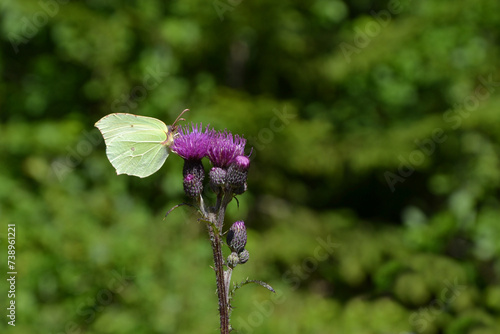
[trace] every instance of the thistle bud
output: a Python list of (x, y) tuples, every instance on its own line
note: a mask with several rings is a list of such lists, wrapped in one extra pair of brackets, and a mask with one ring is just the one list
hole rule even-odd
[(189, 174), (193, 174), (195, 177), (201, 181), (203, 181), (205, 174), (204, 168), (202, 163), (201, 160), (186, 160), (184, 161), (183, 172), (183, 176), (185, 177)]
[(239, 263), (243, 264), (247, 262), (249, 259), (249, 254), (248, 250), (245, 249), (238, 254), (239, 258)]
[(219, 193), (221, 187), (224, 185), (227, 172), (223, 169), (219, 167), (213, 167), (209, 173), (210, 183), (211, 188), (215, 193)]
[(227, 263), (228, 267), (233, 268), (239, 263), (240, 263), (240, 259), (239, 255), (235, 252), (233, 252), (228, 256), (227, 261)]
[(241, 185), (236, 189), (234, 190), (234, 194), (237, 195), (243, 194), (247, 189), (248, 187), (246, 181), (245, 183)]
[(226, 183), (235, 190), (241, 190), (247, 179), (248, 171), (250, 165), (250, 161), (248, 157), (244, 156), (237, 156), (234, 161), (229, 167), (227, 172)]
[(243, 221), (237, 221), (232, 225), (227, 234), (227, 238), (226, 240), (229, 247), (232, 251), (238, 253), (242, 251), (246, 245), (247, 239), (246, 227)]
[(189, 174), (184, 178), (183, 182), (184, 190), (187, 196), (192, 197), (196, 197), (200, 195), (203, 189), (203, 188), (200, 182), (199, 181), (198, 183), (196, 178), (193, 174)]
[(187, 196), (193, 197), (197, 197), (202, 193), (203, 189), (204, 169), (201, 160), (185, 160), (183, 170), (184, 181), (183, 179), (184, 190)]

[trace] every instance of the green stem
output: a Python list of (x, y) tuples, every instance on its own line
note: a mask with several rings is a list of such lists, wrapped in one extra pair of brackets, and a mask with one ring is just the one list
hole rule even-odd
[(232, 194), (227, 193), (222, 196), (222, 197), (220, 205), (218, 209), (217, 218), (217, 222), (216, 226), (218, 227), (220, 231), (222, 231), (224, 222), (225, 214), (227, 206), (232, 199), (233, 198)]
[(213, 251), (214, 263), (214, 267), (216, 275), (217, 291), (219, 303), (220, 325), (221, 334), (229, 334), (230, 330), (229, 321), (228, 292), (226, 286), (224, 271), (224, 263), (222, 249), (222, 244), (221, 235), (219, 231), (215, 231), (209, 223), (208, 225), (209, 233), (212, 247)]
[[(229, 203), (232, 199), (232, 194), (223, 194), (219, 193), (217, 197), (217, 201), (215, 209), (216, 216), (211, 218), (215, 220), (208, 225), (211, 243), (212, 245), (214, 260), (214, 268), (216, 273), (217, 291), (219, 303), (220, 324), (221, 334), (227, 334), (230, 332), (229, 317), (230, 310), (229, 299), (229, 288), (231, 276), (231, 272), (224, 272), (224, 263), (222, 249), (222, 233), (226, 208)], [(216, 230), (212, 227), (212, 225), (215, 226)]]

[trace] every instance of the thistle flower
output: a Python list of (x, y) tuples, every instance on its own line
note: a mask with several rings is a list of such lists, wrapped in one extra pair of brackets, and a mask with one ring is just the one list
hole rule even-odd
[(212, 134), (212, 138), (208, 147), (208, 152), (207, 154), (213, 166), (223, 168), (227, 168), (230, 164), (234, 162), (237, 156), (241, 156), (244, 154), (244, 150), (246, 142), (246, 140), (238, 135), (233, 135), (226, 130), (224, 132), (220, 132), (215, 134)]
[(250, 161), (248, 157), (246, 156), (241, 155), (236, 157), (235, 160), (234, 164), (238, 169), (246, 171), (249, 167), (250, 165)]
[(200, 160), (207, 155), (209, 145), (211, 141), (211, 138), (214, 132), (213, 130), (209, 130), (207, 126), (203, 132), (202, 127), (202, 123), (198, 124), (191, 124), (191, 126), (185, 126), (180, 128), (171, 147), (171, 150), (186, 160)]
[(205, 174), (201, 159), (207, 155), (207, 151), (211, 136), (212, 131), (208, 130), (208, 125), (203, 132), (202, 128), (202, 124), (192, 124), (189, 126), (181, 127), (173, 142), (171, 149), (172, 151), (180, 156), (184, 159), (183, 175), (184, 179), (183, 182), (185, 193), (190, 197), (197, 197), (203, 192), (203, 182)]

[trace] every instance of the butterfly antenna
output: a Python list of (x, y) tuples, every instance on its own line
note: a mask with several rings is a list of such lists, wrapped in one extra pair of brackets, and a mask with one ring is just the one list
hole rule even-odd
[(186, 109), (182, 111), (176, 119), (172, 125), (173, 128), (177, 123), (177, 122), (181, 121), (185, 121), (185, 119), (183, 118), (181, 118), (184, 113), (190, 110), (188, 109)]

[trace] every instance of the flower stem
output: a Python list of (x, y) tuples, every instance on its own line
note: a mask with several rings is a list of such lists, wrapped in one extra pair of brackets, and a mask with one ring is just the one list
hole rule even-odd
[(220, 200), (220, 204), (218, 207), (217, 217), (217, 221), (216, 225), (219, 229), (221, 232), (223, 227), (225, 214), (227, 206), (232, 199), (233, 198), (232, 194), (228, 193), (225, 193)]
[(224, 218), (227, 206), (232, 199), (232, 194), (220, 194), (217, 197), (217, 203), (215, 209), (216, 215), (210, 216), (210, 223), (208, 227), (214, 259), (214, 269), (216, 273), (217, 292), (219, 304), (220, 324), (221, 334), (229, 334), (230, 330), (229, 317), (230, 308), (229, 301), (229, 289), (231, 276), (230, 272), (226, 273), (224, 270), (224, 262), (222, 248), (222, 233), (224, 222)]
[(209, 233), (213, 252), (214, 262), (214, 267), (216, 274), (217, 291), (219, 304), (220, 326), (221, 334), (229, 334), (230, 330), (229, 321), (228, 292), (227, 293), (224, 271), (224, 265), (222, 249), (222, 244), (221, 235), (219, 231), (215, 231), (211, 225), (208, 225)]

